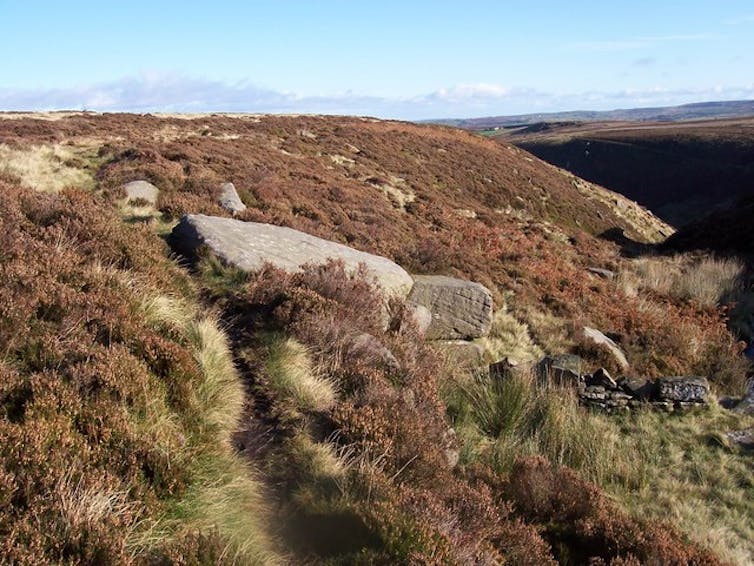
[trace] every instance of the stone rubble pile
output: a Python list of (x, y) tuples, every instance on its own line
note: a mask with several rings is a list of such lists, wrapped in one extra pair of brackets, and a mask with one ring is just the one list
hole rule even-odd
[[(709, 383), (705, 377), (691, 376), (670, 376), (651, 379), (632, 377), (622, 377), (616, 380), (603, 367), (592, 373), (583, 373), (581, 357), (573, 355), (545, 356), (530, 369), (541, 386), (573, 388), (581, 403), (589, 407), (610, 413), (617, 412), (625, 412), (638, 407), (647, 407), (667, 412), (681, 412), (707, 405), (709, 396)], [(517, 372), (527, 370), (513, 360), (505, 359), (488, 366), (492, 379), (504, 379), (515, 378)]]

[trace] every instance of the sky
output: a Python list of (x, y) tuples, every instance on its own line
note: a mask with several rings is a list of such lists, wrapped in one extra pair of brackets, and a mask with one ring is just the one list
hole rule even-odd
[(62, 110), (198, 112), (217, 111), (352, 114), (407, 119), (491, 116), (581, 109), (590, 110), (672, 105), (711, 100), (754, 99), (754, 2), (750, 0), (599, 0), (541, 1), (473, 0), (266, 0), (197, 2), (191, 0), (69, 1), (0, 0), (0, 110)]

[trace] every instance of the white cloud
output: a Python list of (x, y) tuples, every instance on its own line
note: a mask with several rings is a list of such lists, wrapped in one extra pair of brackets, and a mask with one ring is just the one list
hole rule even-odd
[(19, 110), (87, 109), (101, 111), (161, 112), (211, 112), (310, 113), (364, 115), (408, 119), (502, 115), (581, 109), (599, 110), (650, 105), (670, 105), (709, 100), (754, 98), (754, 85), (732, 87), (718, 85), (696, 89), (668, 89), (661, 86), (645, 89), (559, 93), (487, 83), (463, 84), (412, 97), (392, 98), (361, 95), (348, 91), (331, 95), (310, 96), (259, 87), (248, 81), (229, 84), (224, 82), (152, 73), (148, 75), (94, 85), (69, 88), (26, 90), (0, 89), (0, 110)]

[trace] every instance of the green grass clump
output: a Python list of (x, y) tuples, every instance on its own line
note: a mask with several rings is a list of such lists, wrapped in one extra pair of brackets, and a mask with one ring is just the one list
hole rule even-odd
[(626, 508), (636, 515), (658, 521), (669, 520), (691, 539), (711, 549), (724, 560), (741, 565), (754, 563), (754, 499), (750, 496), (754, 490), (754, 478), (752, 474), (752, 454), (730, 444), (725, 435), (729, 431), (754, 427), (754, 418), (736, 414), (714, 405), (708, 410), (684, 415), (670, 415), (647, 411), (641, 411), (610, 423), (613, 429), (620, 434), (625, 445), (632, 445), (637, 456), (636, 465), (643, 467), (642, 482), (637, 486), (620, 481), (608, 482), (605, 486)]
[(464, 442), (462, 462), (466, 464), (486, 462), (502, 475), (507, 476), (522, 457), (540, 456), (555, 465), (564, 465), (577, 470), (580, 476), (601, 486), (631, 515), (658, 523), (669, 521), (692, 541), (715, 552), (721, 558), (735, 564), (751, 564), (754, 558), (754, 503), (751, 497), (754, 481), (751, 474), (751, 455), (730, 443), (724, 433), (754, 426), (754, 418), (733, 413), (714, 405), (707, 409), (680, 415), (671, 415), (640, 408), (627, 415), (609, 416), (580, 406), (573, 392), (541, 385), (529, 374), (515, 374), (499, 379), (476, 376), (447, 391), (448, 403), (458, 431)]
[(521, 372), (501, 378), (478, 375), (460, 386), (449, 403), (455, 416), (457, 429), (469, 440), (465, 447), (467, 459), (475, 459), (482, 451), (500, 474), (507, 474), (520, 456), (544, 455), (550, 462), (579, 469), (587, 479), (602, 483), (617, 475), (633, 482), (641, 470), (634, 468), (632, 450), (624, 446), (619, 434), (612, 429), (606, 416), (584, 411), (572, 390), (540, 386), (532, 374)]

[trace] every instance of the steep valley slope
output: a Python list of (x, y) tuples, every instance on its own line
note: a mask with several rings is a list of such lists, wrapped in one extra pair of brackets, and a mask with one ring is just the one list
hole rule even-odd
[(547, 161), (564, 168), (583, 178), (612, 189), (646, 206), (664, 220), (676, 227), (701, 218), (711, 211), (731, 207), (741, 198), (751, 194), (754, 178), (754, 165), (751, 158), (754, 153), (754, 119), (742, 117), (734, 119), (700, 120), (673, 122), (569, 122), (543, 123), (491, 132), (497, 138), (521, 147)]

